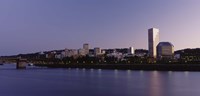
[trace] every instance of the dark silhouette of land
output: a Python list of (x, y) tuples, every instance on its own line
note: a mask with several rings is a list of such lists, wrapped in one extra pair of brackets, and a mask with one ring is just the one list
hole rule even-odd
[[(134, 55), (136, 56), (125, 57), (121, 59), (115, 57), (111, 57), (104, 55), (96, 56), (92, 56), (92, 57), (87, 55), (85, 56), (65, 57), (60, 59), (56, 58), (55, 57), (56, 54), (51, 52), (52, 51), (44, 53), (46, 54), (34, 53), (26, 54), (22, 54), (11, 56), (2, 56), (1, 59), (2, 62), (15, 62), (15, 59), (19, 57), (23, 58), (37, 66), (43, 67), (54, 68), (85, 68), (92, 69), (90, 68), (99, 69), (113, 69), (132, 70), (150, 70), (169, 71), (200, 71), (200, 48), (195, 48), (197, 49), (189, 49), (179, 50), (174, 53), (179, 55), (179, 58), (167, 59), (163, 59), (159, 60), (157, 59), (153, 60), (146, 55), (140, 56)], [(149, 52), (145, 50), (136, 51), (137, 55), (137, 52), (141, 53), (145, 53)], [(124, 49), (121, 49), (120, 52), (124, 52)], [(47, 53), (50, 57), (46, 57)], [(58, 53), (60, 52), (59, 50)]]

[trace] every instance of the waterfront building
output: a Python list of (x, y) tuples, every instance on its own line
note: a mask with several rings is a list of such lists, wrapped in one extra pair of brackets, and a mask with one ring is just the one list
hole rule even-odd
[(118, 52), (124, 54), (129, 54), (129, 48), (116, 48), (114, 52)]
[(103, 49), (105, 50), (105, 54), (108, 54), (116, 52), (116, 50), (114, 49)]
[(86, 49), (78, 49), (78, 55), (81, 56), (85, 56), (86, 55), (85, 50)]
[(105, 50), (101, 50), (101, 54), (106, 54), (106, 51)]
[(67, 50), (68, 49), (65, 49), (61, 52), (61, 57), (63, 58), (68, 56), (66, 56)]
[(62, 59), (62, 57), (63, 59), (62, 54), (55, 54), (55, 58), (60, 59)]
[(135, 52), (135, 56), (142, 57), (147, 56), (148, 52), (148, 50), (142, 49), (136, 49)]
[(113, 52), (115, 53), (110, 53), (105, 56), (110, 57), (114, 57), (118, 59), (119, 60), (123, 59), (124, 58), (123, 54), (118, 52)]
[(101, 48), (97, 47), (95, 48), (94, 49), (94, 55), (96, 56), (101, 54)]
[(148, 29), (148, 37), (149, 51), (149, 56), (153, 58), (156, 58), (157, 52), (156, 54), (157, 49), (156, 49), (159, 42), (159, 29), (155, 28), (152, 28)]
[(66, 49), (65, 52), (65, 56), (68, 57), (77, 56), (78, 54), (78, 50), (74, 49)]
[(89, 53), (89, 45), (90, 44), (86, 43), (84, 45), (83, 43), (83, 48), (85, 52), (86, 55), (90, 54)]
[(94, 55), (94, 49), (89, 49), (89, 54), (90, 56)]
[(55, 58), (55, 56), (56, 52), (54, 51), (50, 52), (47, 52), (46, 54), (46, 58)]
[(168, 42), (160, 42), (157, 47), (157, 58), (160, 59), (167, 59), (165, 58), (169, 59), (172, 59), (174, 55), (174, 45), (172, 43)]
[(200, 48), (196, 48), (194, 49), (186, 48), (188, 49), (179, 50), (175, 52), (175, 59), (179, 59), (180, 61), (184, 61), (185, 63), (188, 62), (199, 63), (200, 61)]
[(134, 50), (135, 52), (134, 47), (130, 47), (129, 50), (128, 54), (134, 54)]

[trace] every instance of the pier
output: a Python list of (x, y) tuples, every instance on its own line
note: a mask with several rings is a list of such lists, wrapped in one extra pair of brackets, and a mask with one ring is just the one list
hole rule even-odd
[(16, 65), (16, 69), (26, 69), (27, 61), (26, 59), (17, 59), (16, 62), (17, 60)]

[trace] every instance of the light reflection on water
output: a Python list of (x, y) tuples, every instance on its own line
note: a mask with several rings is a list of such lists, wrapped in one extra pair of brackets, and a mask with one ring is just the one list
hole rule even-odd
[(26, 70), (16, 70), (14, 65), (6, 65), (4, 66), (0, 66), (0, 80), (1, 84), (0, 88), (0, 92), (2, 96), (67, 96), (126, 96), (200, 96), (200, 76), (199, 72), (182, 72), (168, 71), (164, 72), (156, 71), (147, 71), (139, 70), (141, 71), (125, 70), (110, 70), (96, 69), (74, 68), (58, 69), (36, 68), (31, 67)]
[(152, 73), (151, 71), (150, 77), (153, 77), (151, 78), (150, 79), (150, 83), (149, 81), (150, 87), (149, 88), (150, 96), (163, 96), (164, 95), (163, 92), (163, 86), (164, 88), (163, 83), (162, 81), (164, 81), (160, 79), (163, 79), (159, 76), (161, 76), (159, 72), (157, 71), (153, 71)]

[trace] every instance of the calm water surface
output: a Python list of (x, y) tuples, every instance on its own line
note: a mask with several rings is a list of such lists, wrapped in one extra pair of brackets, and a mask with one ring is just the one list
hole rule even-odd
[(31, 67), (25, 70), (16, 70), (14, 65), (5, 65), (0, 67), (0, 95), (3, 96), (200, 96), (200, 72), (175, 72), (167, 71), (169, 72), (149, 71), (141, 71), (119, 70), (112, 70), (90, 69), (55, 69), (37, 68)]

